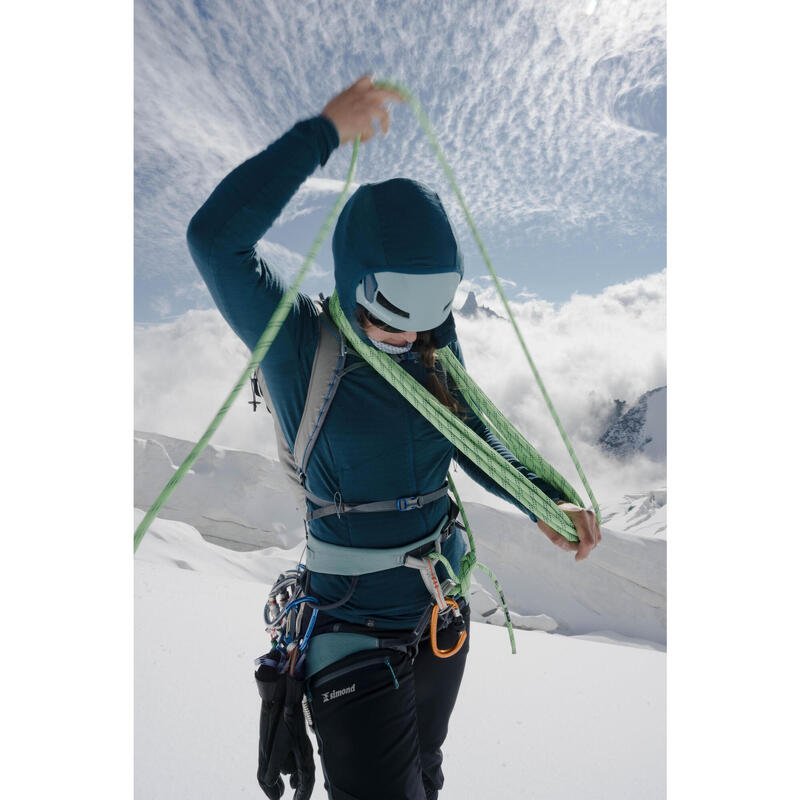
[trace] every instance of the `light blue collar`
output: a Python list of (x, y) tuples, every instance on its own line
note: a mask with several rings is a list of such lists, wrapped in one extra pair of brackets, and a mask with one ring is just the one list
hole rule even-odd
[(396, 346), (383, 342), (378, 341), (368, 336), (370, 342), (378, 349), (383, 352), (392, 355), (397, 355), (406, 353), (412, 348), (413, 343), (409, 342), (402, 346)]

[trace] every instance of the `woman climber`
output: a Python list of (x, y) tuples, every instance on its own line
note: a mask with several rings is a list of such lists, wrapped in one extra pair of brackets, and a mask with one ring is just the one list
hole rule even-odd
[[(469, 598), (459, 597), (443, 608), (437, 633), (426, 628), (446, 573), (424, 554), (435, 549), (456, 565), (466, 552), (445, 486), (451, 459), (488, 490), (522, 509), (554, 544), (585, 559), (601, 538), (593, 512), (568, 504), (560, 505), (574, 523), (580, 541), (569, 542), (532, 514), (460, 452), (390, 385), (351, 350), (344, 349), (345, 367), (304, 472), (309, 543), (316, 560), (308, 563), (299, 649), (262, 659), (257, 675), (262, 701), (258, 780), (267, 797), (279, 798), (285, 789), (280, 775), (289, 773), (295, 800), (308, 800), (314, 784), (313, 756), (300, 705), (306, 697), (330, 800), (432, 800), (443, 786), (442, 747), (468, 655)], [(439, 367), (433, 351), (446, 346), (462, 360), (451, 307), (463, 270), (460, 248), (438, 194), (415, 180), (397, 178), (357, 188), (340, 214), (333, 237), (336, 293), (343, 313), (363, 342), (389, 355), (552, 500), (563, 502), (558, 490), (526, 469), (475, 416)], [(265, 150), (237, 167), (220, 183), (190, 223), (187, 236), (191, 254), (223, 317), (252, 351), (287, 288), (257, 251), (256, 245), (306, 179), (339, 147), (360, 136), (362, 144), (373, 138), (377, 119), (385, 136), (391, 126), (387, 102), (403, 101), (401, 94), (375, 86), (368, 74), (332, 99), (317, 117), (301, 121)], [(274, 416), (286, 443), (296, 442), (323, 327), (336, 331), (326, 309), (300, 293), (260, 367)], [(378, 561), (364, 560), (399, 551), (408, 563), (388, 569)], [(377, 569), (347, 566), (371, 562)]]

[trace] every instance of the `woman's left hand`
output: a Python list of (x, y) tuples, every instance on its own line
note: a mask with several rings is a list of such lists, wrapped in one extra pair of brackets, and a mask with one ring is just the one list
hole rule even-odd
[(571, 542), (558, 533), (540, 519), (536, 524), (552, 543), (564, 550), (576, 552), (575, 560), (580, 561), (586, 558), (603, 538), (593, 510), (583, 509), (573, 503), (559, 503), (559, 509), (567, 514), (575, 526), (579, 542)]

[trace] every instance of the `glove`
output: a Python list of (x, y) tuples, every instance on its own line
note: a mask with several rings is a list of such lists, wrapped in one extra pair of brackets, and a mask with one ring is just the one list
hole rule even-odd
[(273, 650), (254, 674), (262, 702), (260, 720), (259, 753), (257, 778), (260, 786), (270, 800), (280, 800), (286, 787), (280, 773), (290, 775), (290, 787), (295, 790), (293, 800), (309, 800), (314, 786), (315, 772), (312, 747), (306, 729), (302, 706), (303, 692), (302, 677), (282, 672), (281, 668), (285, 662), (285, 656), (280, 650)]

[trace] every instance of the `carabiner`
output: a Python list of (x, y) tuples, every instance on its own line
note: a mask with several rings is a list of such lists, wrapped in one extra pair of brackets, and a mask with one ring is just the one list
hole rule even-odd
[[(459, 652), (467, 637), (467, 633), (466, 629), (462, 630), (456, 643), (450, 650), (439, 650), (437, 642), (437, 626), (439, 614), (439, 605), (433, 604), (430, 627), (430, 634), (432, 650), (435, 655), (440, 658), (447, 658), (452, 656)], [(461, 614), (456, 600), (451, 597), (446, 597), (445, 601), (447, 605), (451, 606), (457, 619), (461, 619)]]

